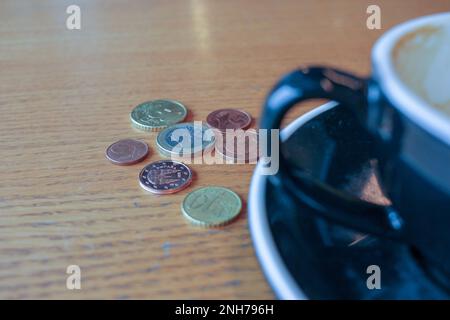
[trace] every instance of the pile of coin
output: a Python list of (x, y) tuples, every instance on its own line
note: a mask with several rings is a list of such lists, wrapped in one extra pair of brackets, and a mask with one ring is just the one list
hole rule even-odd
[[(229, 163), (243, 163), (256, 162), (258, 153), (258, 136), (255, 129), (244, 131), (243, 130), (248, 128), (251, 124), (252, 120), (251, 116), (245, 111), (233, 109), (220, 109), (212, 112), (207, 116), (207, 122), (210, 128), (214, 129), (216, 139), (215, 148), (215, 152), (222, 156)], [(234, 139), (228, 142), (226, 139), (226, 134), (228, 130), (233, 130), (233, 135), (228, 136)], [(242, 141), (244, 142), (242, 146), (238, 146), (238, 141)], [(242, 147), (244, 152), (240, 152)]]
[[(197, 155), (212, 149), (226, 159), (236, 161), (249, 161), (248, 155), (240, 160), (235, 151), (226, 146), (225, 139), (226, 130), (246, 129), (251, 125), (252, 119), (248, 113), (235, 109), (222, 109), (211, 112), (206, 119), (207, 126), (202, 124), (198, 127), (195, 123), (183, 122), (187, 115), (187, 109), (180, 101), (161, 99), (142, 103), (135, 107), (130, 114), (131, 123), (135, 128), (146, 131), (160, 131), (155, 142), (159, 152), (162, 156), (172, 158)], [(242, 202), (239, 196), (233, 191), (227, 188), (216, 186), (210, 186), (197, 189), (187, 195), (181, 205), (182, 214), (187, 220), (196, 225), (211, 227), (221, 226), (230, 222), (238, 216), (242, 208)], [(176, 193), (188, 187), (192, 181), (193, 172), (183, 161), (167, 160), (158, 160), (147, 165), (139, 172), (139, 184), (145, 190), (151, 193), (160, 195)], [(144, 141), (131, 139), (126, 139), (115, 142), (106, 149), (106, 158), (115, 165), (131, 165), (142, 161), (149, 155), (149, 147)], [(190, 134), (190, 146), (182, 149), (185, 154), (179, 154), (176, 148), (178, 142), (173, 140), (173, 134), (178, 129), (183, 129)], [(214, 135), (209, 139), (203, 140), (204, 133), (211, 127), (214, 131)], [(200, 145), (194, 143), (198, 129), (203, 139)], [(256, 135), (249, 135), (257, 140)], [(220, 146), (216, 141), (220, 141)]]

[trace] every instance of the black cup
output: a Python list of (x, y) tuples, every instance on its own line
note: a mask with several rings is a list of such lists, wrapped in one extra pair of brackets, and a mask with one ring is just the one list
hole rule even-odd
[[(379, 175), (382, 187), (393, 205), (381, 206), (358, 199), (333, 188), (315, 179), (304, 170), (289, 165), (281, 150), (279, 160), (279, 172), (270, 178), (277, 184), (284, 185), (290, 196), (307, 204), (324, 217), (357, 230), (382, 237), (386, 237), (407, 243), (418, 252), (447, 283), (450, 278), (450, 118), (431, 105), (404, 84), (396, 73), (392, 57), (395, 46), (407, 36), (411, 38), (414, 33), (431, 26), (436, 30), (445, 25), (450, 26), (450, 13), (445, 13), (416, 19), (396, 27), (387, 33), (378, 41), (373, 50), (373, 76), (364, 79), (336, 69), (316, 66), (295, 70), (281, 79), (268, 96), (264, 106), (260, 127), (264, 129), (278, 129), (285, 114), (295, 104), (308, 99), (323, 98), (340, 102), (340, 107), (350, 108), (358, 118), (361, 125), (375, 140), (373, 148), (378, 159)], [(270, 155), (270, 137), (268, 151)]]

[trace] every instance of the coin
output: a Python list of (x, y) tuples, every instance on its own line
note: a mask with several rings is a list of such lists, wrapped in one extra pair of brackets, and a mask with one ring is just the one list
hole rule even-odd
[(242, 208), (242, 203), (240, 197), (233, 191), (227, 188), (216, 186), (209, 186), (207, 187), (199, 188), (188, 194), (183, 201), (181, 208), (183, 214), (191, 223), (202, 226), (209, 227), (221, 226), (230, 222), (238, 216)]
[(233, 136), (227, 138), (233, 138), (233, 143), (227, 143), (224, 134), (224, 139), (217, 139), (215, 146), (215, 151), (225, 159), (232, 163), (256, 163), (259, 157), (258, 150), (258, 134), (255, 129), (251, 129), (244, 131), (240, 132)]
[(180, 162), (168, 160), (161, 160), (149, 164), (142, 169), (139, 175), (139, 180), (141, 187), (147, 191), (158, 194), (169, 194), (178, 192), (187, 187), (192, 182), (192, 171), (188, 166)]
[(157, 100), (145, 102), (136, 106), (130, 114), (130, 118), (133, 125), (134, 126), (139, 129), (149, 131), (157, 131), (166, 127), (184, 120), (187, 114), (187, 110), (185, 106), (179, 102), (174, 100), (164, 100)]
[(115, 164), (120, 165), (129, 165), (137, 163), (141, 161), (148, 155), (149, 151), (148, 145), (142, 141), (131, 139), (125, 139), (116, 142), (112, 144), (107, 148), (106, 152), (106, 156), (108, 160)]
[(214, 147), (215, 139), (214, 133), (206, 126), (199, 122), (192, 123), (181, 123), (169, 127), (160, 132), (157, 137), (157, 146), (159, 151), (163, 156), (170, 157), (182, 157), (190, 155), (195, 155), (213, 148)]
[(207, 122), (209, 126), (223, 132), (227, 129), (244, 129), (250, 126), (251, 122), (251, 117), (248, 113), (241, 110), (233, 109), (220, 109), (212, 112), (207, 116)]

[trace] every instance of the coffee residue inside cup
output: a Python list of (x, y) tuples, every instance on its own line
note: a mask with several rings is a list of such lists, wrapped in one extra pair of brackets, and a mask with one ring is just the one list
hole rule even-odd
[(393, 60), (395, 68), (401, 80), (413, 91), (430, 105), (450, 116), (450, 20), (444, 24), (439, 26), (427, 26), (408, 34), (399, 40), (393, 51)]

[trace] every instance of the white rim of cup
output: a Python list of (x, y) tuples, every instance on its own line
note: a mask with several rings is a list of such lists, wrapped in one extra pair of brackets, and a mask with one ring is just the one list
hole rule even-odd
[(385, 94), (392, 104), (411, 120), (422, 128), (448, 145), (450, 145), (450, 121), (446, 115), (432, 107), (403, 83), (399, 78), (395, 70), (392, 57), (392, 52), (399, 39), (411, 32), (427, 25), (439, 27), (445, 23), (450, 25), (450, 12), (446, 12), (413, 19), (398, 25), (388, 31), (377, 40), (372, 51), (373, 77), (378, 80), (383, 93)]
[[(272, 235), (269, 224), (266, 209), (265, 199), (266, 185), (268, 176), (261, 175), (262, 166), (259, 162), (255, 170), (251, 181), (248, 199), (249, 225), (253, 244), (261, 267), (276, 296), (281, 299), (292, 300), (303, 300), (308, 298), (299, 286), (292, 276), (280, 255)], [(331, 101), (310, 111), (302, 116), (298, 118), (281, 131), (280, 136), (281, 140), (285, 141), (300, 127), (311, 119), (328, 110), (338, 105), (335, 101)]]

